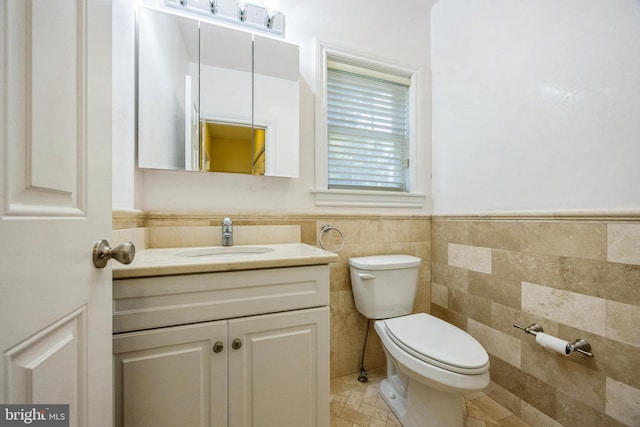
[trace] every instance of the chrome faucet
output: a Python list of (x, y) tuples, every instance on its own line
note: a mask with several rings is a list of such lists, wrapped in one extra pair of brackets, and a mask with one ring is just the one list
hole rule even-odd
[(233, 224), (231, 218), (225, 217), (222, 222), (222, 246), (233, 246)]

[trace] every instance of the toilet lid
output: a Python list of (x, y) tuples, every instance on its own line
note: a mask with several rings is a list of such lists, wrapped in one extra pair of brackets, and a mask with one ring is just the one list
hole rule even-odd
[(488, 368), (489, 362), (488, 354), (479, 342), (466, 332), (440, 319), (424, 313), (409, 315), (385, 320), (386, 331), (391, 339), (400, 347), (415, 357), (426, 362), (450, 371), (466, 374), (477, 374), (485, 372)]

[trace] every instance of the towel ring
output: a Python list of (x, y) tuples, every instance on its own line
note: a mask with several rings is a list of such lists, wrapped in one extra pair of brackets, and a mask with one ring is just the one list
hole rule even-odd
[[(321, 229), (318, 240), (319, 244), (324, 250), (335, 253), (338, 253), (343, 249), (344, 245), (344, 237), (341, 231), (338, 229), (328, 224), (322, 224)], [(330, 250), (326, 248), (322, 239), (323, 235), (322, 234), (330, 230), (334, 230), (339, 234), (341, 241), (338, 249), (336, 250)]]

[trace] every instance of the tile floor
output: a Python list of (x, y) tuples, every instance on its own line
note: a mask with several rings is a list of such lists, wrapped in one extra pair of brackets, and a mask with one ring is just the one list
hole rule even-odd
[[(368, 371), (369, 383), (361, 383), (357, 381), (358, 373), (332, 379), (331, 384), (330, 398), (331, 404), (331, 427), (401, 427), (400, 423), (379, 395), (379, 383), (384, 377), (383, 372)], [(485, 394), (480, 392), (465, 396), (466, 412), (465, 427), (531, 427)]]

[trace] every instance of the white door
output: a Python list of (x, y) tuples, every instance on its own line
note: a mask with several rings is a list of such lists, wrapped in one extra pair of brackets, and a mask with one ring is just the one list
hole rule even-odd
[(0, 403), (70, 404), (70, 426), (112, 426), (111, 297), (111, 267), (96, 269), (92, 262), (92, 247), (96, 240), (111, 236), (111, 0), (0, 0), (0, 215), (0, 399)]

